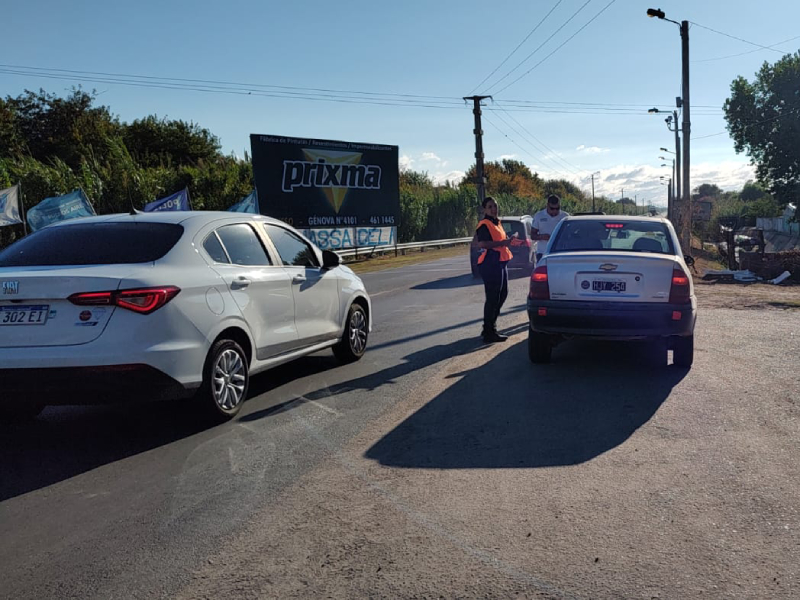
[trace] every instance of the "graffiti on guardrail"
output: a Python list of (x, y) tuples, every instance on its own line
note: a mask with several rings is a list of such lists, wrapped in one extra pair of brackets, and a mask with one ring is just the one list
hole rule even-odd
[(349, 228), (309, 229), (301, 230), (303, 234), (318, 247), (323, 250), (333, 250), (359, 247), (394, 246), (396, 242), (397, 227), (351, 227)]

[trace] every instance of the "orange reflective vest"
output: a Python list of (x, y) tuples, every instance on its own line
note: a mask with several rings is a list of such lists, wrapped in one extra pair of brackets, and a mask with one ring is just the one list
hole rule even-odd
[[(484, 219), (478, 223), (478, 229), (482, 225), (486, 225), (491, 235), (493, 241), (502, 241), (507, 239), (505, 231), (499, 223), (495, 224), (491, 221), (487, 219)], [(512, 254), (510, 250), (507, 246), (502, 246), (487, 250), (478, 257), (478, 264), (482, 264), (486, 256), (489, 251), (494, 251), (500, 253), (500, 262), (506, 262), (512, 260)]]

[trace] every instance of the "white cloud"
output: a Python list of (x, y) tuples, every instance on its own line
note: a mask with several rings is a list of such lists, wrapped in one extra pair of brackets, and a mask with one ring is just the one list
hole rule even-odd
[(611, 150), (607, 148), (603, 148), (596, 146), (592, 146), (588, 147), (584, 145), (581, 145), (576, 148), (577, 151), (582, 152), (593, 153), (593, 154), (609, 152)]
[(505, 160), (511, 160), (516, 158), (518, 156), (515, 154), (504, 154), (499, 156), (498, 156), (496, 160), (500, 161)]
[(410, 170), (415, 161), (411, 157), (407, 155), (403, 155), (399, 157), (399, 162), (400, 170), (403, 171)]
[(438, 172), (430, 174), (431, 178), (436, 185), (443, 185), (447, 181), (453, 184), (459, 184), (465, 175), (465, 171), (453, 170), (448, 172)]
[(442, 162), (441, 158), (436, 155), (435, 153), (431, 152), (423, 152), (421, 156), (421, 161), (430, 161), (439, 163)]

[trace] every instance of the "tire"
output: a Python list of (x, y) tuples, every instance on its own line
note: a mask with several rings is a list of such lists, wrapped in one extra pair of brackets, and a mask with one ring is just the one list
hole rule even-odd
[(535, 364), (549, 363), (551, 359), (552, 347), (550, 338), (545, 334), (533, 331), (529, 328), (528, 345), (528, 352), (530, 361)]
[(333, 347), (333, 353), (340, 362), (345, 363), (349, 363), (357, 361), (363, 356), (366, 350), (368, 338), (368, 321), (366, 313), (363, 307), (354, 303), (349, 310), (342, 339)]
[(0, 424), (7, 424), (24, 422), (32, 420), (42, 412), (46, 405), (42, 402), (21, 397), (19, 398), (8, 398), (4, 403), (0, 404)]
[(679, 367), (689, 368), (693, 365), (694, 343), (694, 336), (692, 335), (685, 337), (679, 337), (675, 339), (673, 347), (673, 364)]
[(211, 420), (221, 422), (229, 420), (238, 414), (246, 399), (249, 386), (249, 365), (246, 354), (237, 342), (227, 339), (221, 339), (214, 344), (209, 352), (204, 368), (202, 385), (198, 393), (199, 399), (202, 403), (204, 411)]

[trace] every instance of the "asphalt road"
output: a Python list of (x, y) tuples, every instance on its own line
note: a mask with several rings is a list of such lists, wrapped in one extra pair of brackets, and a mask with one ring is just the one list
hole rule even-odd
[(254, 378), (249, 401), (235, 422), (208, 429), (187, 417), (188, 403), (81, 408), (48, 408), (36, 422), (0, 431), (0, 598), (303, 597), (457, 597), (796, 597), (800, 595), (800, 391), (796, 359), (800, 352), (800, 310), (700, 310), (695, 367), (689, 371), (657, 364), (646, 346), (573, 342), (557, 348), (551, 366), (531, 366), (525, 348), (527, 279), (514, 279), (500, 326), (513, 336), (507, 343), (484, 347), (479, 340), (482, 287), (470, 277), (465, 259), (448, 259), (363, 276), (373, 299), (376, 325), (364, 360), (342, 367), (326, 352)]

